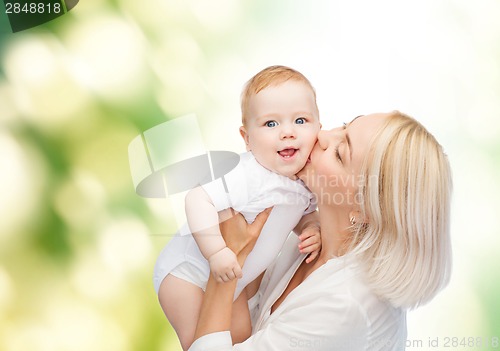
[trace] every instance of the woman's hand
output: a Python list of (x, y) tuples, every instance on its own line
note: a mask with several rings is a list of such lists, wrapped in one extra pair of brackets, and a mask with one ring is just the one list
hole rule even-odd
[[(194, 340), (211, 333), (230, 330), (233, 299), (237, 280), (234, 279), (226, 283), (219, 283), (210, 275), (204, 296), (197, 325)], [(219, 213), (220, 227), (223, 236), (227, 245), (237, 256), (240, 266), (242, 266), (246, 258), (253, 248), (268, 217), (271, 211), (270, 207), (259, 214), (252, 224), (248, 224), (242, 215), (235, 212), (231, 209)]]
[(225, 210), (219, 214), (221, 232), (227, 245), (237, 256), (240, 266), (242, 266), (246, 258), (253, 248), (269, 215), (273, 208), (267, 208), (257, 216), (252, 224), (248, 224), (242, 215), (231, 209)]

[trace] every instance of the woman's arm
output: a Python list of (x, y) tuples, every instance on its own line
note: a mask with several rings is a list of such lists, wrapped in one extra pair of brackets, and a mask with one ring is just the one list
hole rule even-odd
[[(207, 285), (195, 334), (195, 340), (205, 335), (222, 331), (229, 331), (231, 322), (231, 316), (233, 299), (237, 281), (235, 280), (225, 283), (220, 283), (216, 281), (210, 275)], [(224, 215), (230, 218), (222, 221), (220, 225), (222, 234), (232, 233), (226, 237), (226, 243), (229, 248), (234, 251), (237, 256), (239, 263), (242, 267), (248, 255), (252, 250), (271, 211), (271, 207), (260, 213), (252, 224), (248, 224), (241, 214), (236, 214), (232, 215), (226, 210)]]
[[(313, 350), (357, 351), (366, 350), (369, 335), (367, 313), (363, 305), (364, 301), (358, 301), (341, 289), (337, 291), (327, 284), (321, 291), (317, 289), (318, 284), (325, 284), (332, 271), (324, 269), (320, 276), (316, 276), (309, 286), (298, 285), (295, 289), (301, 290), (292, 296), (290, 295), (271, 316), (273, 320), (244, 342), (233, 346), (229, 330), (231, 322), (232, 305), (236, 282), (218, 283), (211, 277), (208, 283), (195, 335), (195, 340), (189, 351), (224, 351), (243, 350), (248, 351), (263, 350), (276, 351), (295, 348)], [(225, 236), (227, 244), (238, 253), (239, 262), (242, 266), (253, 246), (268, 215), (260, 214), (253, 225), (248, 225), (239, 215), (221, 225), (223, 236), (230, 231), (230, 236)], [(390, 348), (390, 350), (399, 350), (399, 348)]]

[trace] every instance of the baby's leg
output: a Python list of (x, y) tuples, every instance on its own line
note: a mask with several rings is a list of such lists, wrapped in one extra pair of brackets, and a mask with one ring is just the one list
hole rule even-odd
[(203, 290), (197, 286), (184, 280), (168, 274), (162, 282), (159, 289), (158, 295), (160, 304), (167, 318), (177, 334), (183, 350), (187, 350), (194, 341), (194, 336), (203, 298)]
[(248, 296), (245, 289), (244, 289), (233, 304), (231, 322), (231, 333), (233, 344), (241, 343), (247, 339), (251, 334), (251, 322), (250, 315), (248, 307)]

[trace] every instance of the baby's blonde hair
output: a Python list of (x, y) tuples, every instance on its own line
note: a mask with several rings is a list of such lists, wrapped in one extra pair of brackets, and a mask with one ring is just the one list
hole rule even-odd
[(248, 106), (250, 97), (258, 93), (262, 90), (270, 86), (277, 86), (289, 80), (299, 81), (305, 83), (311, 90), (313, 94), (315, 103), (316, 106), (316, 95), (315, 90), (309, 80), (301, 73), (291, 68), (285, 66), (275, 65), (266, 68), (260, 71), (247, 82), (244, 87), (241, 96), (242, 122), (244, 126), (248, 116)]
[(416, 120), (398, 111), (394, 111), (374, 138), (373, 144), (364, 164), (363, 183), (360, 189), (362, 202), (361, 210), (367, 222), (356, 226), (353, 242), (366, 271), (370, 283), (377, 294), (387, 299), (395, 306), (414, 307), (426, 303), (449, 282), (451, 271), (450, 208), (452, 185), (451, 171), (448, 160), (441, 146), (431, 134)]

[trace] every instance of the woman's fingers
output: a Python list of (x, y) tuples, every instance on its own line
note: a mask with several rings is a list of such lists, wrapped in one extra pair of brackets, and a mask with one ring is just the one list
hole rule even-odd
[(236, 215), (240, 213), (231, 208), (228, 208), (224, 210), (218, 212), (219, 218), (219, 223), (225, 222), (226, 221), (236, 216)]
[(222, 234), (227, 246), (236, 253), (240, 250), (243, 245), (247, 242), (247, 223), (244, 217), (239, 213), (233, 214), (229, 209), (219, 213), (220, 217), (222, 221), (219, 226)]
[(258, 214), (253, 223), (249, 225), (249, 229), (251, 229), (251, 234), (258, 237), (272, 210), (272, 207), (270, 207), (265, 209), (265, 210)]
[[(247, 256), (252, 249), (265, 223), (268, 218), (272, 208), (268, 208), (258, 214), (253, 223), (249, 225), (241, 214), (230, 215), (230, 212), (226, 211), (219, 213), (221, 219), (227, 219), (220, 223), (220, 229), (227, 246), (230, 249), (236, 254), (239, 265), (242, 266)], [(240, 274), (242, 272), (235, 272)]]

